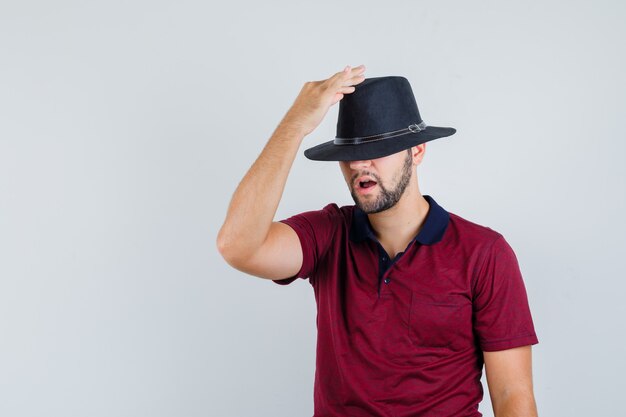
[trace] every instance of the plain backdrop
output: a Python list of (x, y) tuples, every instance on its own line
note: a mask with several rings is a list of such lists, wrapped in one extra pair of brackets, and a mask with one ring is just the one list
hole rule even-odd
[[(366, 64), (366, 76), (404, 75), (410, 81), (426, 124), (457, 127), (455, 136), (429, 142), (423, 163), (417, 169), (420, 188), (447, 210), (502, 233), (514, 249), (522, 269), (539, 342), (533, 349), (535, 393), (540, 416), (620, 416), (624, 383), (626, 222), (624, 135), (626, 6), (621, 1), (317, 1), (211, 2), (203, 1), (59, 1), (0, 2), (0, 416), (243, 416), (312, 416), (316, 334), (314, 294), (309, 282), (301, 279), (286, 287), (233, 270), (219, 255), (215, 242), (233, 192), (306, 81), (325, 79), (347, 65)], [(336, 162), (310, 162), (301, 151), (334, 137), (338, 105), (333, 107), (317, 130), (306, 138), (296, 158), (275, 220), (333, 203), (354, 204)], [(479, 409), (487, 416), (493, 416), (484, 375), (485, 398)]]

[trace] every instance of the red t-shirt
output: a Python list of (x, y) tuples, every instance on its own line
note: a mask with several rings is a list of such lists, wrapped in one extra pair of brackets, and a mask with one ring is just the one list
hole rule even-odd
[(299, 278), (308, 278), (314, 290), (317, 307), (317, 348), (314, 390), (314, 417), (359, 417), (388, 416), (479, 417), (478, 405), (483, 397), (481, 378), (484, 361), (482, 351), (494, 351), (538, 343), (522, 277), (515, 254), (502, 235), (490, 228), (476, 224), (444, 209), (430, 196), (424, 195), (431, 206), (421, 230), (402, 253), (391, 260), (374, 235), (366, 214), (354, 205), (339, 207), (332, 202), (320, 210), (305, 212), (280, 221), (294, 228), (299, 237), (303, 252), (303, 266), (294, 277), (273, 281), (279, 284), (288, 284)]

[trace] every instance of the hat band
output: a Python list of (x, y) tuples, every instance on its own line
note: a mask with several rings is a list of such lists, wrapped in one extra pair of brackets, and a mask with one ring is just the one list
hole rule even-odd
[(390, 138), (418, 132), (426, 129), (427, 125), (423, 121), (418, 124), (414, 124), (410, 125), (406, 128), (394, 131), (376, 135), (362, 137), (350, 138), (334, 138), (334, 145), (353, 145), (372, 142)]

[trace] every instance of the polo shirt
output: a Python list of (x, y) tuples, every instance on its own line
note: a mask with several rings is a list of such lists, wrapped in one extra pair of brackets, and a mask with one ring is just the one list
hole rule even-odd
[(279, 221), (292, 227), (299, 237), (303, 254), (302, 268), (292, 277), (273, 281), (284, 286), (299, 278), (306, 279), (313, 286), (317, 308), (317, 337), (314, 391), (314, 417), (346, 416), (441, 417), (482, 417), (477, 407), (483, 397), (483, 388), (480, 381), (484, 362), (483, 351), (495, 351), (538, 343), (521, 272), (514, 252), (503, 236), (491, 228), (474, 223), (444, 209), (430, 195), (424, 195), (430, 206), (421, 229), (403, 251), (391, 259), (375, 236), (367, 215), (355, 205), (339, 207), (333, 202), (320, 209), (301, 213)]

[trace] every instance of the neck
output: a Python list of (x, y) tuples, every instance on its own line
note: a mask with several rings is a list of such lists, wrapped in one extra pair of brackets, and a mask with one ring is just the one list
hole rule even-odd
[(418, 234), (422, 227), (430, 207), (428, 201), (422, 196), (417, 185), (410, 185), (396, 205), (389, 209), (382, 212), (372, 214), (368, 214), (369, 221), (377, 238), (381, 243), (392, 251), (397, 252), (404, 250), (410, 241)]

